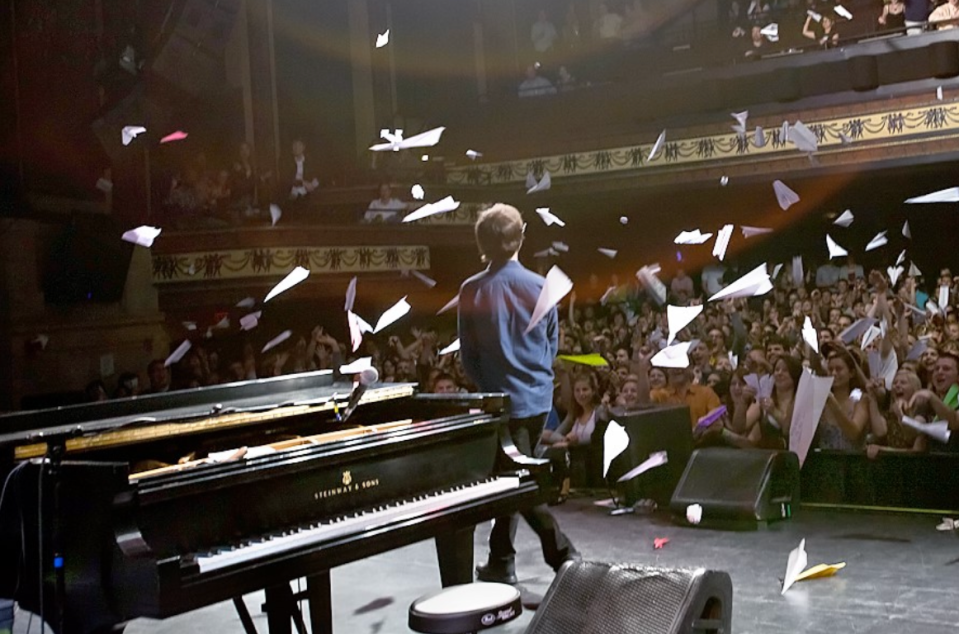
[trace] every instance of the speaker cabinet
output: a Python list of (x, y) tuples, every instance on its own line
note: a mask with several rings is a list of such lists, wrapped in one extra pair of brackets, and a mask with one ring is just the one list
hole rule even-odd
[(727, 634), (731, 631), (732, 583), (728, 573), (701, 569), (670, 569), (627, 564), (575, 561), (566, 564), (559, 570), (525, 634), (572, 634), (586, 632), (601, 632), (605, 634), (684, 634), (697, 632)]
[(693, 452), (673, 495), (670, 507), (674, 514), (685, 517), (688, 505), (699, 504), (702, 508), (703, 525), (719, 521), (766, 522), (791, 517), (793, 509), (799, 502), (799, 463), (797, 455), (790, 452), (753, 449), (705, 448)]

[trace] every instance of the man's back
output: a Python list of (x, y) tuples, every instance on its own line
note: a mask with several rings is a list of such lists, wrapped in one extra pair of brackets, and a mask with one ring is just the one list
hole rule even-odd
[(459, 299), (459, 330), (463, 365), (468, 375), (482, 391), (506, 392), (512, 399), (512, 418), (523, 418), (548, 412), (552, 403), (553, 379), (552, 363), (558, 347), (558, 327), (556, 310), (552, 307), (542, 321), (527, 334), (526, 330), (545, 280), (516, 261), (510, 261), (502, 265), (495, 265), (465, 281), (461, 287)]

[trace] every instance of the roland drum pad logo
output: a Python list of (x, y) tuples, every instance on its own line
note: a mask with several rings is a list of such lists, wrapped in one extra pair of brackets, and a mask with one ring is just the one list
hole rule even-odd
[(515, 611), (513, 607), (509, 607), (495, 612), (485, 613), (481, 618), (481, 622), (484, 627), (489, 627), (498, 622), (504, 622), (512, 619), (515, 615)]

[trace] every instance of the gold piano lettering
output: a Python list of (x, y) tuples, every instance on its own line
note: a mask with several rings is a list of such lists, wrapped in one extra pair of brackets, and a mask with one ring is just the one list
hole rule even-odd
[(371, 489), (379, 486), (380, 482), (378, 478), (369, 479), (356, 481), (351, 479), (351, 483), (335, 487), (314, 492), (313, 496), (315, 500), (326, 499), (343, 495)]

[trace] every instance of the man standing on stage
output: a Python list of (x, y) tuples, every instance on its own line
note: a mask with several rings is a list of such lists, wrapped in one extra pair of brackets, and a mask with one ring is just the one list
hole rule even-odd
[[(520, 451), (531, 456), (533, 444), (539, 439), (552, 404), (553, 386), (552, 364), (558, 349), (558, 318), (555, 306), (529, 333), (525, 332), (546, 279), (520, 265), (518, 254), (523, 242), (525, 225), (518, 210), (508, 205), (498, 204), (480, 214), (475, 227), (477, 245), (489, 268), (463, 282), (459, 296), (459, 332), (464, 370), (482, 392), (504, 392), (511, 398), (510, 429), (513, 442)], [(518, 523), (518, 515), (495, 519), (489, 540), (490, 550), (488, 563), (477, 567), (478, 580), (516, 584), (514, 539)], [(546, 563), (557, 571), (566, 560), (579, 557), (577, 551), (559, 528), (546, 505), (542, 504), (523, 512), (524, 517), (540, 539)]]

